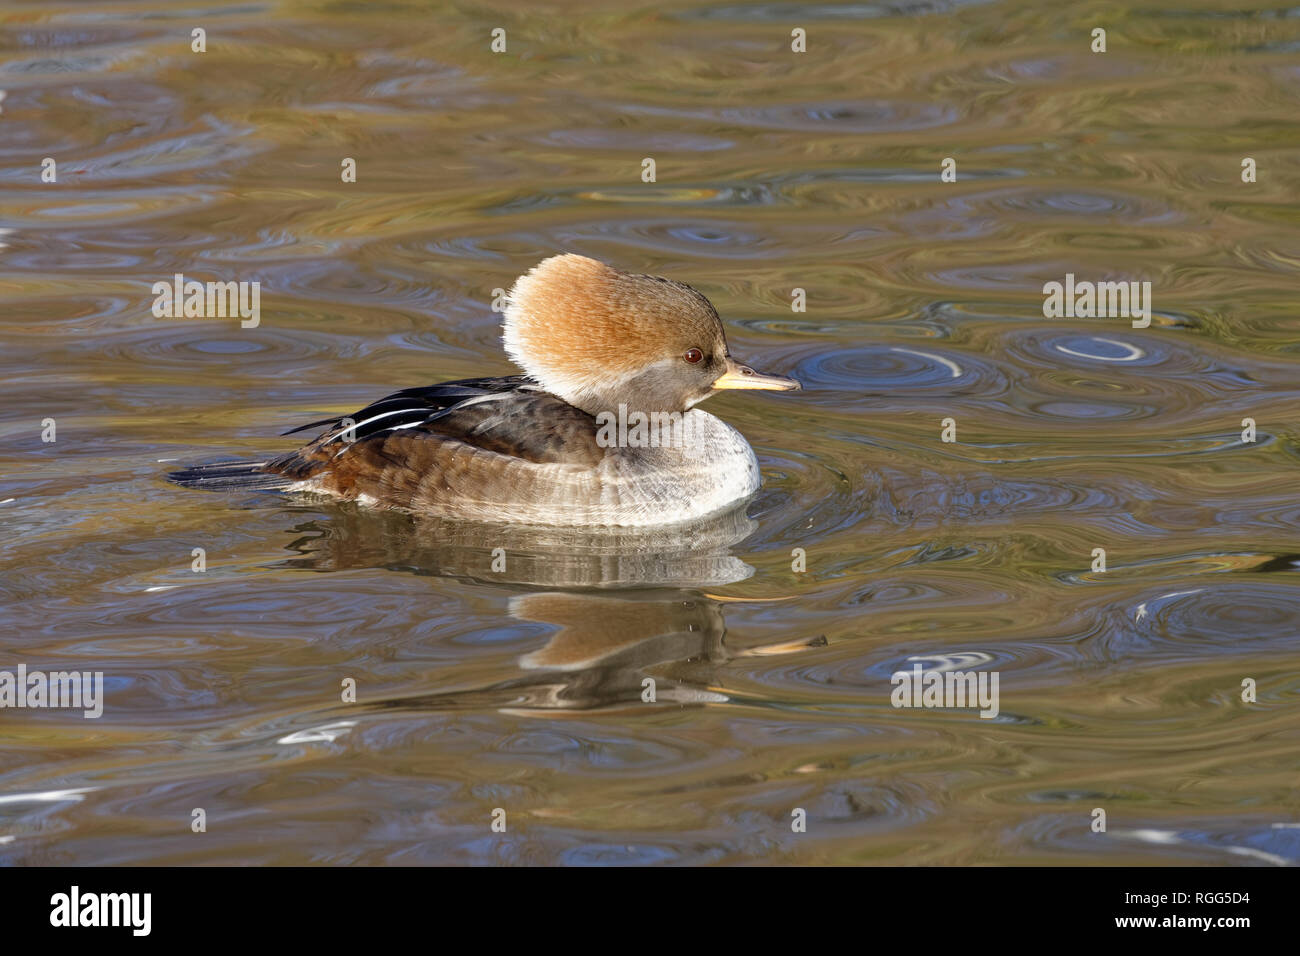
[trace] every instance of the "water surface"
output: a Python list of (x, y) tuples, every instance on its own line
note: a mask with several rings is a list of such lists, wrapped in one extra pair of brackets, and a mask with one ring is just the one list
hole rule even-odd
[[(655, 3), (562, 7), (282, 2), (140, 3), (20, 3), (0, 7), (0, 516), (4, 527), (0, 666), (105, 672), (105, 716), (0, 710), (0, 861), (8, 863), (452, 863), (1293, 864), (1300, 861), (1300, 534), (1300, 14), (1283, 3)], [(358, 408), (398, 387), (511, 370), (501, 353), (493, 290), (560, 250), (693, 283), (720, 308), (735, 355), (804, 382), (803, 394), (722, 395), (708, 404), (756, 446), (765, 486), (746, 509), (689, 531), (653, 537), (492, 530), (265, 495), (212, 496), (167, 485), (171, 464), (266, 455), (289, 447), (284, 428)], [(890, 675), (916, 660), (999, 672), (1001, 714), (892, 708)], [(262, 321), (154, 318), (150, 285), (180, 272), (193, 279), (261, 282)], [(1044, 319), (1042, 284), (1077, 277), (1152, 282), (1151, 327), (1121, 319)], [(1093, 27), (1108, 27), (1108, 53), (1089, 52)], [(794, 26), (808, 30), (808, 53), (789, 52)], [(489, 52), (492, 28), (507, 29), (507, 53)], [(42, 158), (57, 160), (58, 182), (40, 183)], [(207, 53), (190, 52), (192, 28), (207, 30)], [(944, 157), (957, 159), (957, 182), (939, 182)], [(1242, 157), (1257, 160), (1257, 183), (1241, 182)], [(808, 832), (791, 832), (792, 809), (807, 810)], [(357, 182), (341, 182), (342, 158), (357, 160)], [(1107, 810), (1107, 833), (1091, 832), (1093, 808)], [(489, 830), (493, 809), (507, 811), (507, 833)], [(641, 182), (643, 158), (656, 159), (657, 183)]]

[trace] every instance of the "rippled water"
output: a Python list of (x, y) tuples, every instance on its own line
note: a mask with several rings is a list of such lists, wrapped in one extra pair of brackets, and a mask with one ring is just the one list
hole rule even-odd
[[(576, 11), (386, 3), (24, 4), (0, 8), (0, 384), (3, 394), (3, 638), (1, 666), (105, 672), (105, 715), (93, 721), (59, 710), (0, 710), (0, 862), (19, 863), (1300, 863), (1299, 597), (1300, 9), (1279, 4), (796, 3), (669, 3), (585, 5)], [(260, 495), (213, 496), (165, 484), (170, 465), (285, 450), (284, 428), (358, 407), (398, 386), (505, 372), (492, 291), (557, 250), (693, 283), (720, 308), (736, 355), (803, 380), (805, 393), (720, 396), (709, 407), (746, 433), (763, 463), (764, 488), (744, 513), (669, 536), (487, 530)], [(890, 676), (918, 659), (929, 669), (976, 668), (1000, 674), (1001, 714), (892, 708)], [(152, 317), (152, 282), (187, 278), (262, 282), (262, 323)], [(1078, 278), (1152, 282), (1153, 320), (1043, 318), (1043, 283)], [(1108, 53), (1089, 52), (1093, 27), (1108, 28)], [(808, 53), (789, 52), (794, 26), (808, 30)], [(493, 27), (507, 29), (507, 53), (488, 51)], [(342, 157), (357, 159), (358, 182), (341, 183)], [(957, 159), (957, 182), (938, 181), (943, 158)], [(192, 28), (207, 30), (207, 53), (190, 52)], [(42, 158), (57, 160), (57, 183), (40, 182)], [(1258, 182), (1241, 182), (1242, 157), (1257, 160)], [(641, 182), (642, 158), (657, 160), (657, 183)], [(792, 809), (807, 810), (807, 833), (791, 832)]]

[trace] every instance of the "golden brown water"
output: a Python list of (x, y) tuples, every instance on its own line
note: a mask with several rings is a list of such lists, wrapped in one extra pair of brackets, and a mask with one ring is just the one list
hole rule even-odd
[[(1300, 861), (1298, 598), (1300, 328), (1300, 15), (1285, 3), (669, 3), (635, 8), (268, 2), (205, 5), (40, 3), (0, 6), (0, 380), (3, 391), (3, 668), (103, 670), (105, 715), (0, 709), (0, 861), (11, 863), (1295, 863)], [(261, 456), (291, 446), (282, 429), (360, 406), (400, 386), (506, 372), (492, 292), (558, 250), (693, 283), (718, 305), (737, 356), (804, 381), (803, 394), (721, 396), (708, 407), (746, 433), (763, 463), (764, 489), (743, 513), (675, 537), (483, 530), (260, 495), (213, 496), (165, 484), (169, 463)], [(998, 672), (1001, 714), (892, 708), (890, 675), (917, 659)], [(178, 272), (196, 280), (260, 281), (262, 321), (154, 318), (151, 285)], [(1065, 277), (1151, 281), (1154, 319), (1044, 318), (1042, 285)], [(1094, 26), (1108, 27), (1108, 52), (1089, 52)], [(808, 53), (789, 51), (794, 26), (808, 30)], [(492, 28), (507, 29), (507, 53), (490, 53)], [(190, 52), (192, 28), (207, 30), (207, 53)], [(57, 160), (57, 183), (40, 182), (42, 158)], [(939, 182), (944, 157), (957, 159), (957, 182)], [(1242, 157), (1257, 160), (1257, 183), (1241, 182)], [(357, 182), (341, 183), (342, 158), (357, 159)], [(940, 442), (940, 420), (952, 417), (958, 442)], [(807, 811), (807, 833), (791, 832), (792, 809)]]

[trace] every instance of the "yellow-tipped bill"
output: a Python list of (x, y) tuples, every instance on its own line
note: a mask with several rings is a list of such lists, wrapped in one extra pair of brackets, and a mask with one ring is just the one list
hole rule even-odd
[(717, 390), (728, 389), (791, 390), (801, 390), (801, 384), (795, 379), (780, 376), (761, 374), (750, 367), (737, 363), (728, 356), (725, 373), (712, 383), (712, 388)]

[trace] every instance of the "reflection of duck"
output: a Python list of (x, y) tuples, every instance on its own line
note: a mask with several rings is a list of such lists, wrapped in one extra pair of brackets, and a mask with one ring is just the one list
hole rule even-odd
[(710, 688), (716, 666), (727, 660), (723, 644), (725, 625), (721, 604), (698, 591), (682, 589), (626, 592), (618, 594), (541, 593), (518, 596), (510, 601), (511, 614), (519, 619), (556, 625), (557, 629), (544, 646), (522, 656), (519, 664), (529, 675), (508, 684), (521, 694), (506, 709), (515, 714), (543, 709), (590, 709), (598, 707), (647, 706), (646, 677), (655, 678), (654, 702), (692, 703), (725, 702), (726, 695)]
[(512, 597), (509, 607), (513, 616), (522, 620), (552, 623), (560, 628), (544, 647), (525, 655), (519, 662), (526, 669), (573, 671), (598, 667), (643, 666), (668, 661), (694, 658), (721, 659), (725, 625), (720, 604), (696, 592), (634, 592), (624, 595), (588, 595), (564, 593), (538, 593)]
[(520, 665), (529, 675), (495, 688), (515, 690), (521, 695), (504, 708), (515, 714), (544, 709), (589, 709), (595, 707), (644, 706), (648, 703), (646, 678), (653, 678), (655, 703), (726, 703), (731, 697), (720, 685), (719, 668), (733, 657), (796, 653), (826, 640), (821, 636), (731, 651), (725, 647), (726, 625), (723, 609), (726, 599), (691, 589), (660, 589), (622, 592), (617, 594), (541, 593), (518, 596), (510, 601), (511, 614), (519, 619), (552, 624), (556, 629), (545, 645), (521, 656)]
[[(300, 555), (286, 562), (289, 566), (324, 571), (378, 567), (508, 586), (601, 590), (550, 590), (511, 595), (507, 608), (515, 619), (553, 625), (544, 643), (519, 657), (520, 675), (475, 688), (464, 687), (374, 703), (378, 707), (407, 706), (435, 709), (490, 706), (516, 712), (645, 706), (643, 680), (655, 677), (657, 703), (721, 703), (729, 699), (718, 687), (717, 667), (733, 657), (801, 651), (811, 643), (806, 639), (727, 651), (723, 608), (727, 601), (762, 602), (771, 598), (731, 598), (704, 593), (699, 586), (729, 584), (747, 578), (754, 569), (727, 552), (756, 526), (740, 508), (684, 527), (653, 529), (568, 529), (507, 526), (425, 518), (394, 512), (375, 512), (344, 505), (297, 529), (302, 534), (290, 547)], [(505, 549), (504, 571), (493, 572), (493, 549)]]
[(420, 517), (398, 512), (374, 512), (345, 505), (332, 509), (330, 520), (303, 527), (304, 535), (289, 546), (301, 555), (287, 564), (324, 571), (363, 567), (392, 567), (422, 573), (471, 579), (490, 584), (561, 588), (688, 586), (719, 586), (743, 580), (753, 574), (753, 568), (728, 551), (751, 533), (756, 525), (740, 507), (690, 524), (651, 529), (587, 528), (555, 528), (492, 524)]
[(756, 492), (760, 474), (753, 450), (736, 430), (694, 406), (722, 389), (799, 389), (794, 379), (759, 374), (730, 358), (722, 323), (708, 300), (689, 286), (657, 277), (622, 273), (590, 258), (565, 254), (546, 260), (514, 284), (504, 322), (505, 351), (528, 375), (466, 380), (400, 391), (352, 415), (313, 423), (329, 429), (302, 448), (266, 462), (238, 462), (199, 466), (172, 474), (177, 483), (199, 488), (256, 488), (323, 493), (349, 500), (460, 518), (564, 526), (652, 526), (691, 520), (717, 512)]

